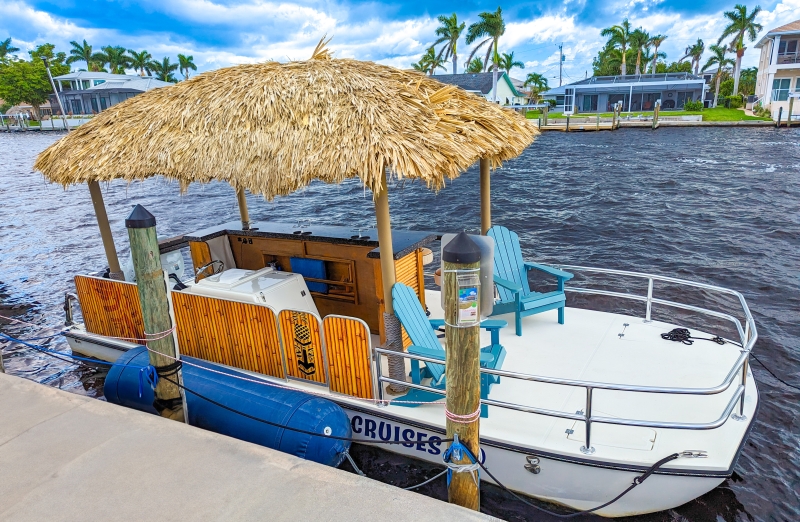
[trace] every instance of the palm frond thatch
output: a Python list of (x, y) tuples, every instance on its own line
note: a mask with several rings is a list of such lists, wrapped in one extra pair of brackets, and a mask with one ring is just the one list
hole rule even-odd
[(322, 44), (308, 61), (240, 65), (204, 73), (172, 86), (146, 92), (106, 110), (41, 153), (34, 166), (49, 180), (66, 186), (90, 181), (141, 180), (158, 175), (177, 181), (184, 191), (190, 183), (218, 180), (270, 199), (296, 191), (316, 179), (334, 184), (356, 176), (374, 193), (381, 189), (384, 169), (398, 178), (417, 179), (436, 191), (484, 156), (495, 166), (520, 154), (539, 133), (524, 117), (462, 90), (416, 73), (368, 62), (333, 58)]

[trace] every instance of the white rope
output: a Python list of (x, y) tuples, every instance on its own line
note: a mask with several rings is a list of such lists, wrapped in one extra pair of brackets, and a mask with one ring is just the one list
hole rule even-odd
[(445, 406), (445, 415), (447, 419), (460, 424), (468, 424), (474, 422), (480, 418), (481, 412), (481, 405), (479, 402), (478, 408), (473, 412), (469, 414), (464, 415), (460, 415), (450, 412)]

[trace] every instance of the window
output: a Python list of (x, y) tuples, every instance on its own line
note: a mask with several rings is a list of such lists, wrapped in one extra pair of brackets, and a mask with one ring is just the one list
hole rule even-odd
[(100, 104), (101, 110), (105, 110), (108, 106), (108, 102), (107, 98), (103, 97), (101, 97), (100, 100)]
[(80, 100), (77, 100), (73, 99), (72, 101), (71, 99), (72, 114), (82, 114), (82, 108)]
[(102, 79), (100, 80), (93, 80), (93, 85), (96, 86), (105, 83), (106, 80), (102, 80)]
[(795, 83), (795, 92), (800, 93), (800, 77), (797, 77)]
[(582, 105), (581, 110), (584, 112), (594, 112), (598, 110), (598, 95), (583, 95), (582, 101)]
[(90, 87), (90, 83), (89, 80), (83, 80), (82, 83), (82, 89), (87, 89)]
[(790, 85), (790, 79), (786, 78), (784, 79), (776, 79), (773, 81), (772, 92), (772, 101), (784, 101), (788, 100), (789, 89)]
[(574, 89), (565, 89), (564, 104), (564, 112), (573, 112), (574, 95)]
[(779, 48), (778, 50), (779, 54), (796, 54), (798, 45), (798, 40), (782, 40), (779, 44)]
[(95, 113), (99, 112), (98, 108), (97, 101), (95, 98), (91, 98), (90, 103), (91, 101), (91, 104), (92, 112)]
[(565, 101), (565, 97), (563, 95), (561, 96), (556, 96), (556, 105), (559, 106), (563, 106)]

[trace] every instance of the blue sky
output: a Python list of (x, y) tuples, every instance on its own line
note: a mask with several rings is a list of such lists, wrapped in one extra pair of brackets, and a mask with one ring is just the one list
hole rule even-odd
[[(338, 56), (370, 60), (406, 68), (435, 40), (436, 16), (455, 12), (468, 24), (476, 20), (478, 12), (496, 9), (498, 1), (450, 0), (409, 2), (370, 0), (359, 1), (263, 0), (0, 0), (0, 41), (10, 36), (23, 51), (45, 42), (53, 42), (62, 50), (67, 50), (69, 41), (86, 39), (98, 49), (104, 45), (120, 45), (137, 50), (146, 49), (156, 57), (192, 54), (200, 71), (246, 62), (307, 58), (322, 35), (333, 36), (331, 46)], [(507, 24), (506, 34), (501, 40), (501, 52), (514, 51), (515, 57), (526, 64), (525, 70), (516, 69), (512, 75), (523, 79), (528, 71), (546, 74), (552, 86), (558, 82), (558, 44), (563, 42), (566, 59), (564, 66), (565, 83), (583, 78), (604, 40), (598, 32), (628, 16), (634, 26), (669, 36), (662, 48), (670, 61), (678, 59), (686, 46), (701, 37), (708, 45), (715, 41), (723, 26), (722, 11), (732, 8), (736, 0), (567, 0), (561, 3), (538, 1), (501, 1)], [(760, 3), (763, 11), (758, 20), (768, 29), (800, 18), (800, 0), (772, 0)], [(744, 65), (755, 65), (758, 53), (751, 48), (745, 54)], [(462, 42), (458, 61), (463, 62), (470, 49)]]

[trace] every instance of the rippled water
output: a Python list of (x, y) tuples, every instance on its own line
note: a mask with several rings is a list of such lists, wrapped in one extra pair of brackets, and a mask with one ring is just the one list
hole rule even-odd
[[(800, 130), (695, 128), (542, 135), (529, 149), (493, 176), (493, 221), (520, 232), (526, 255), (542, 261), (589, 265), (658, 273), (735, 288), (745, 295), (757, 323), (760, 337), (754, 353), (787, 382), (800, 384)], [(35, 155), (60, 136), (33, 133), (0, 135), (0, 313), (40, 325), (58, 326), (63, 320), (63, 294), (72, 289), (72, 274), (104, 267), (104, 257), (86, 186), (63, 188), (47, 184), (31, 169)], [(761, 410), (733, 477), (700, 499), (668, 512), (635, 518), (639, 520), (800, 520), (800, 394), (779, 383), (754, 362), (753, 369), (760, 386)], [(159, 236), (175, 235), (238, 218), (233, 190), (225, 184), (193, 186), (181, 197), (176, 185), (155, 178), (143, 183), (113, 183), (103, 192), (121, 257), (128, 254), (124, 219), (134, 204), (142, 203), (157, 217)], [(445, 232), (479, 228), (477, 171), (473, 169), (436, 195), (413, 183), (399, 184), (389, 192), (394, 227)], [(354, 182), (335, 187), (318, 185), (271, 203), (249, 196), (252, 219), (296, 222), (299, 218), (315, 223), (367, 227), (375, 223), (370, 195)], [(20, 346), (2, 345), (7, 372), (74, 392), (102, 398), (102, 373), (63, 363)], [(355, 453), (371, 476), (400, 485), (413, 484), (426, 477), (427, 464), (362, 448)], [(542, 519), (536, 513), (490, 486), (483, 498), (484, 511), (509, 520)], [(32, 335), (34, 328), (0, 322), (2, 331), (21, 336)], [(425, 494), (444, 497), (443, 483), (424, 488)], [(65, 351), (65, 344), (55, 338), (49, 346)]]

